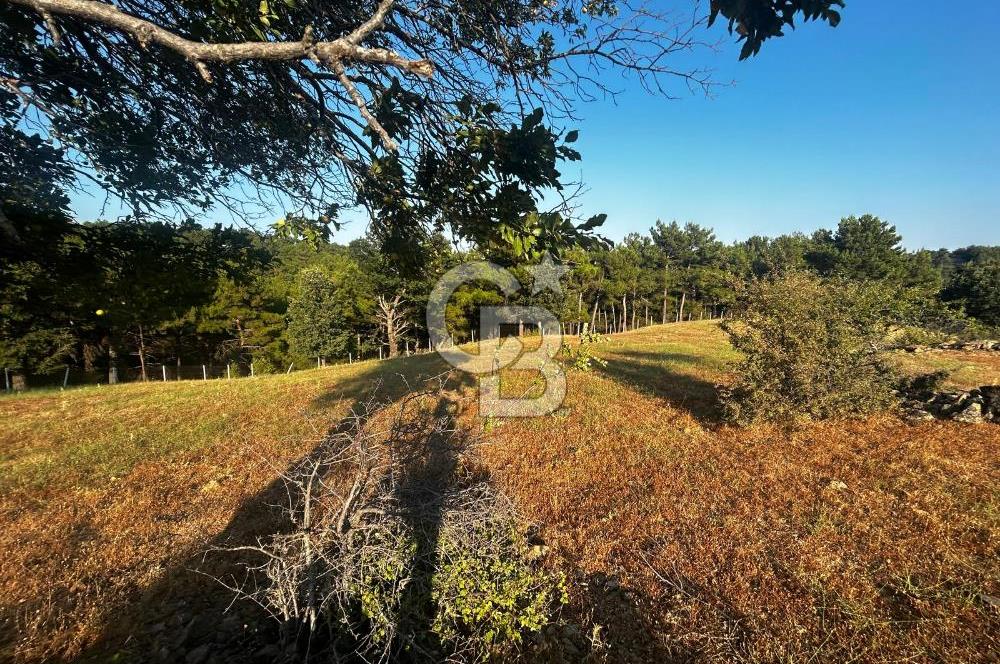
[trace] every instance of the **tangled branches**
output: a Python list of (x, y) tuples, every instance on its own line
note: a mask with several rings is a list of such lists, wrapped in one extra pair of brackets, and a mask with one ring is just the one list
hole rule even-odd
[(555, 605), (565, 597), (560, 579), (526, 562), (527, 545), (513, 505), (489, 485), (469, 457), (474, 441), (455, 421), (461, 402), (446, 391), (446, 378), (438, 378), (432, 388), (409, 395), (394, 406), (382, 405), (373, 397), (358, 407), (347, 421), (324, 440), (317, 452), (285, 474), (292, 530), (232, 551), (249, 551), (262, 559), (248, 567), (247, 582), (231, 589), (260, 605), (285, 626), (287, 636), (306, 646), (306, 652), (329, 651), (339, 656), (358, 656), (364, 661), (390, 661), (402, 656), (419, 661), (472, 661), (517, 649), (525, 634), (544, 628)]

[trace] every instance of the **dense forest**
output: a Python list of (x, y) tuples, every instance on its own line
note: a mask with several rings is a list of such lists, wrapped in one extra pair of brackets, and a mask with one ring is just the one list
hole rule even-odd
[[(290, 238), (241, 228), (133, 221), (80, 223), (48, 218), (21, 229), (14, 250), (0, 254), (0, 363), (21, 381), (38, 384), (58, 382), (68, 367), (92, 382), (107, 380), (111, 368), (124, 379), (201, 377), (201, 371), (184, 376), (184, 367), (206, 365), (213, 372), (265, 373), (324, 362), (394, 355), (428, 347), (423, 306), (436, 279), (448, 269), (467, 260), (488, 259), (510, 267), (525, 285), (531, 277), (504, 252), (461, 249), (441, 234), (430, 236), (416, 252), (420, 263), (408, 266), (387, 258), (374, 241), (360, 238), (347, 245)], [(633, 234), (613, 246), (567, 249), (558, 258), (570, 267), (559, 295), (545, 291), (532, 298), (526, 288), (513, 304), (540, 304), (555, 312), (571, 334), (587, 324), (600, 331), (623, 331), (650, 324), (723, 316), (749, 279), (787, 270), (809, 270), (824, 275), (879, 282), (887, 287), (886, 305), (903, 321), (946, 334), (984, 335), (1000, 323), (1000, 247), (970, 247), (953, 251), (905, 251), (894, 227), (874, 216), (841, 219), (836, 229), (723, 244), (708, 227), (657, 222), (646, 235)], [(499, 290), (487, 284), (467, 284), (450, 300), (447, 316), (450, 330), (457, 341), (470, 340), (479, 306), (505, 302)]]

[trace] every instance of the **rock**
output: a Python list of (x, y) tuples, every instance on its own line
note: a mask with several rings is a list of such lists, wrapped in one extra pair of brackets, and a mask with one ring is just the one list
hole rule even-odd
[(970, 403), (953, 417), (954, 420), (965, 423), (976, 424), (983, 422), (982, 404), (974, 401)]
[(919, 423), (929, 421), (933, 421), (935, 418), (932, 413), (920, 408), (912, 408), (904, 411), (904, 419), (910, 423)]
[(992, 385), (988, 386), (982, 386), (978, 389), (983, 401), (983, 410), (984, 416), (988, 416), (995, 420), (1000, 420), (1000, 385)]
[(969, 393), (941, 393), (945, 396), (940, 406), (940, 413), (944, 416), (951, 416), (964, 410), (970, 398)]
[(849, 486), (841, 480), (831, 480), (829, 484), (828, 483), (828, 488), (839, 491), (846, 490)]

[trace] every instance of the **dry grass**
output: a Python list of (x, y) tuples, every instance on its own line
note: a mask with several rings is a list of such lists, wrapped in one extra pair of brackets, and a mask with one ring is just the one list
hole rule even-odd
[[(724, 427), (715, 420), (713, 383), (723, 381), (731, 351), (715, 325), (695, 323), (653, 328), (614, 337), (597, 349), (609, 366), (589, 373), (570, 373), (566, 406), (553, 417), (490, 423), (483, 457), (496, 481), (543, 530), (555, 564), (575, 578), (572, 618), (600, 623), (614, 661), (719, 660), (768, 661), (991, 661), (1000, 653), (1000, 612), (990, 601), (1000, 593), (1000, 426), (933, 422), (912, 427), (889, 415), (856, 422), (817, 423), (792, 430)], [(198, 553), (211, 543), (239, 541), (280, 528), (264, 505), (274, 500), (276, 471), (306, 452), (381, 375), (396, 393), (406, 387), (392, 374), (434, 374), (442, 367), (430, 356), (245, 381), (124, 386), (0, 399), (0, 602), (4, 611), (0, 655), (23, 661), (103, 656), (121, 650), (138, 657), (160, 648), (191, 648), (218, 620), (227, 600), (186, 568), (202, 566)], [(957, 385), (1000, 383), (1000, 366), (989, 357), (936, 353), (900, 358), (909, 371), (928, 370), (944, 359), (962, 365)], [(528, 378), (511, 376), (516, 389)]]

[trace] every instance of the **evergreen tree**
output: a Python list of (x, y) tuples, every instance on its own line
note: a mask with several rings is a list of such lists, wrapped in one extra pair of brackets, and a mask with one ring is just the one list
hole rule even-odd
[(346, 310), (351, 306), (328, 273), (319, 267), (306, 267), (299, 273), (297, 293), (288, 304), (288, 336), (291, 350), (307, 357), (345, 357), (351, 347), (351, 335), (345, 324), (348, 318)]

